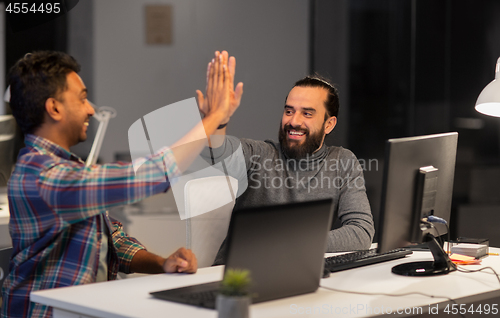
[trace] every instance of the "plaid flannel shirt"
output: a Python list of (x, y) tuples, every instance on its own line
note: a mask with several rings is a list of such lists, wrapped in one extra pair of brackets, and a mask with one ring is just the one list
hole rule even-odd
[[(86, 166), (81, 159), (57, 145), (39, 136), (27, 135), (25, 139), (26, 148), (21, 150), (13, 173), (9, 181), (8, 188), (10, 219), (9, 227), (13, 245), (13, 252), (10, 263), (10, 272), (6, 279), (2, 288), (3, 303), (1, 309), (1, 317), (52, 317), (52, 310), (46, 306), (29, 301), (31, 291), (95, 282), (98, 269), (101, 235), (107, 235), (111, 238), (108, 243), (108, 280), (115, 279), (118, 271), (129, 273), (130, 262), (137, 251), (145, 248), (137, 240), (126, 235), (118, 222), (110, 222), (106, 210), (113, 206), (132, 203), (147, 197), (167, 190), (170, 186), (167, 175), (171, 178), (180, 175), (170, 148), (165, 148), (147, 158), (135, 174), (131, 163), (122, 163)], [(107, 225), (102, 224), (103, 219)]]

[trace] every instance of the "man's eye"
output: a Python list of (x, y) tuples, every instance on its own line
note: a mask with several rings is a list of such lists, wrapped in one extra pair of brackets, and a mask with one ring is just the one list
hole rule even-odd
[(307, 112), (303, 114), (307, 117), (311, 117), (312, 115), (312, 113)]

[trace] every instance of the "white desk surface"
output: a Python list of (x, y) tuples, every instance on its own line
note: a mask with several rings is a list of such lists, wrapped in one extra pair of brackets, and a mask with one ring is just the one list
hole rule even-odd
[[(223, 266), (200, 268), (196, 274), (168, 274), (148, 275), (136, 278), (40, 291), (31, 293), (31, 300), (57, 308), (56, 312), (72, 312), (94, 317), (193, 317), (217, 317), (217, 311), (155, 299), (148, 292), (214, 281), (222, 278)], [(456, 299), (498, 290), (500, 285), (495, 275), (489, 271), (474, 273), (464, 273), (456, 271), (447, 275), (430, 277), (405, 277), (392, 274), (390, 270), (395, 264), (411, 261), (428, 260), (432, 258), (430, 252), (415, 252), (412, 256), (401, 259), (334, 273), (329, 278), (321, 280), (320, 285), (346, 291), (400, 294), (420, 292), (436, 296), (445, 296)], [(282, 317), (299, 316), (303, 317), (318, 316), (335, 316), (335, 311), (343, 317), (361, 317), (374, 316), (378, 313), (386, 313), (389, 307), (395, 312), (399, 308), (403, 309), (417, 307), (422, 307), (425, 311), (429, 305), (445, 301), (445, 298), (432, 298), (420, 295), (411, 295), (398, 297), (363, 295), (332, 291), (320, 287), (315, 293), (308, 294), (252, 305), (250, 309), (250, 317)], [(482, 265), (460, 267), (472, 270), (491, 265), (500, 274), (500, 256), (490, 256), (482, 260)], [(308, 310), (318, 310), (310, 315), (304, 313)], [(498, 252), (500, 249), (491, 248), (490, 251)], [(64, 317), (74, 317), (70, 314)]]

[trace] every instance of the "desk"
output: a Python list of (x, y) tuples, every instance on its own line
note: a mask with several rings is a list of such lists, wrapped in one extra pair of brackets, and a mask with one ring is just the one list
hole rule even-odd
[[(223, 266), (201, 268), (196, 275), (170, 274), (148, 275), (143, 277), (33, 292), (30, 300), (54, 307), (54, 317), (86, 318), (91, 317), (119, 318), (126, 317), (217, 317), (216, 311), (156, 299), (150, 296), (148, 292), (218, 280), (222, 278)], [(391, 267), (399, 263), (411, 261), (428, 260), (432, 258), (430, 252), (414, 252), (412, 256), (402, 259), (335, 273), (328, 278), (321, 280), (321, 286), (344, 290), (372, 293), (383, 293), (402, 294), (412, 292), (422, 292), (430, 295), (445, 296), (456, 299), (458, 303), (468, 303), (481, 301), (485, 304), (498, 304), (500, 300), (500, 284), (494, 275), (486, 272), (470, 273), (454, 272), (447, 275), (421, 278), (396, 276), (390, 272)], [(389, 317), (399, 317), (393, 313), (399, 308), (407, 311), (408, 316), (421, 316), (419, 310), (427, 311), (430, 304), (437, 304), (447, 300), (443, 298), (431, 298), (420, 295), (413, 295), (397, 297), (362, 295), (331, 291), (321, 287), (314, 293), (251, 305), (251, 317), (331, 317), (335, 316), (350, 317), (367, 317), (380, 315), (387, 312), (390, 307), (393, 312)], [(467, 266), (466, 269), (476, 269), (486, 266), (490, 266), (500, 273), (500, 256), (489, 256), (483, 260), (482, 265)], [(443, 313), (442, 317), (458, 317), (451, 314)], [(439, 304), (439, 310), (443, 310), (446, 304)], [(308, 309), (313, 311), (312, 315), (304, 314)], [(474, 313), (474, 316), (482, 317), (486, 315)], [(429, 315), (429, 317), (438, 317), (442, 315)], [(497, 253), (500, 249), (490, 248)]]

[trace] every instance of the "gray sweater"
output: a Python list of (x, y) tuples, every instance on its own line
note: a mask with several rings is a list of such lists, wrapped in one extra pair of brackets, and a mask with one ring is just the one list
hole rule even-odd
[[(241, 145), (246, 165), (246, 173), (237, 173), (238, 169), (232, 169), (228, 167), (229, 174), (240, 179), (240, 185), (247, 183), (241, 178), (248, 178), (248, 186), (246, 190), (236, 201), (235, 210), (245, 208), (266, 205), (333, 198), (334, 209), (341, 223), (341, 227), (330, 231), (327, 246), (327, 252), (346, 251), (368, 249), (374, 236), (374, 227), (372, 215), (366, 193), (362, 168), (354, 154), (350, 151), (341, 147), (323, 147), (312, 155), (300, 160), (288, 159), (281, 149), (280, 144), (269, 140), (263, 141), (256, 141), (248, 139), (239, 139), (228, 135), (223, 146), (212, 150), (211, 156), (205, 151), (202, 155), (208, 160), (212, 155), (216, 163), (223, 159), (227, 162), (232, 162), (228, 159)], [(224, 264), (226, 249), (226, 241), (224, 241), (213, 265)]]

